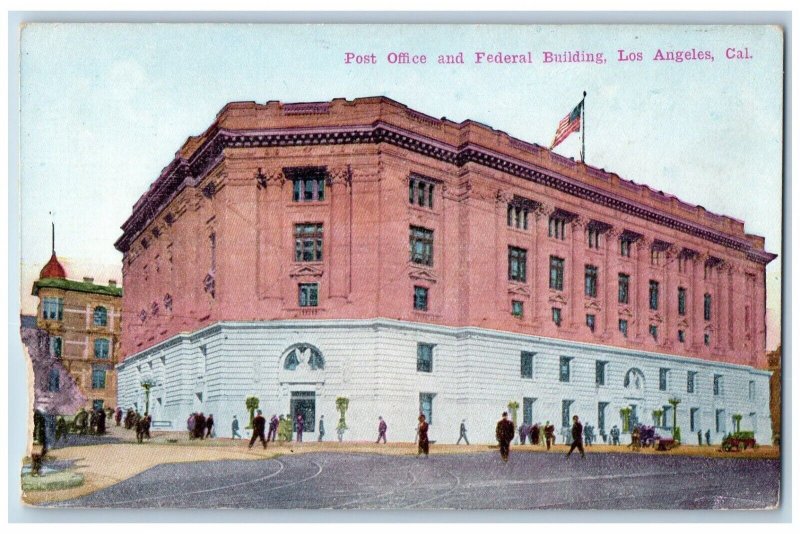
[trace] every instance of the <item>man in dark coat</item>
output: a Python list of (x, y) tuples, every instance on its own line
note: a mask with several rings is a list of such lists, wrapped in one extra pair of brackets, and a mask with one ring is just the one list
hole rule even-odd
[(56, 423), (55, 436), (55, 441), (58, 442), (62, 437), (65, 441), (68, 436), (68, 427), (66, 421), (63, 416), (59, 416)]
[(321, 415), (319, 420), (318, 433), (318, 442), (322, 442), (325, 434), (324, 417), (324, 415)]
[(114, 418), (116, 426), (119, 427), (122, 419), (122, 411), (121, 407), (118, 406), (115, 412)]
[(499, 444), (501, 457), (504, 462), (508, 461), (510, 450), (510, 444), (514, 437), (515, 433), (514, 425), (512, 421), (508, 420), (508, 412), (502, 412), (502, 417), (498, 422), (496, 426), (496, 438)]
[(583, 446), (583, 425), (581, 424), (577, 415), (573, 415), (573, 423), (571, 431), (572, 439), (572, 443), (570, 449), (566, 455), (568, 459), (573, 450), (578, 449), (580, 453), (582, 458), (585, 458), (585, 454)]
[(698, 446), (702, 446), (702, 440), (703, 442), (702, 435), (702, 431), (700, 430), (698, 430), (697, 435), (698, 442)]
[(552, 444), (554, 444), (555, 436), (554, 438), (555, 427), (548, 420), (545, 425), (544, 430), (546, 444), (547, 450), (550, 450)]
[(274, 413), (270, 420), (269, 427), (269, 431), (267, 435), (267, 441), (270, 441), (275, 442), (277, 436), (277, 432), (280, 422), (277, 416)]
[(710, 446), (710, 442), (711, 436), (710, 429), (708, 429), (705, 434), (706, 444), (708, 446)]
[(133, 409), (129, 408), (127, 412), (125, 417), (124, 424), (125, 428), (128, 430), (132, 429), (134, 425), (134, 413)]
[(150, 428), (151, 428), (152, 418), (149, 413), (145, 413), (143, 420), (143, 435), (149, 440), (151, 439)]
[(382, 438), (385, 445), (386, 443), (386, 437), (387, 425), (385, 421), (383, 420), (382, 416), (379, 416), (379, 423), (378, 430), (379, 434), (376, 443), (380, 443)]
[(539, 445), (540, 437), (540, 428), (538, 422), (531, 427), (530, 440), (533, 445)]
[(304, 420), (302, 413), (298, 413), (296, 418), (297, 438), (297, 442), (303, 442)]
[(103, 435), (106, 431), (106, 414), (104, 410), (98, 408), (97, 414), (96, 427), (96, 431), (98, 435)]
[(205, 432), (206, 419), (203, 413), (199, 412), (195, 418), (195, 437), (203, 440)]
[(214, 425), (214, 423), (213, 414), (209, 414), (208, 418), (206, 420), (206, 432), (207, 430), (206, 436), (207, 438), (211, 438)]
[(462, 419), (460, 426), (460, 435), (458, 440), (456, 444), (460, 444), (460, 442), (463, 438), (467, 445), (469, 445), (469, 442), (467, 436), (467, 431), (465, 421), (465, 419)]
[(267, 447), (267, 441), (264, 435), (266, 424), (266, 420), (263, 416), (261, 410), (257, 410), (257, 415), (253, 419), (253, 431), (252, 436), (249, 443), (248, 448), (252, 448), (257, 438), (261, 441), (264, 449), (268, 448)]
[(429, 444), (428, 431), (429, 427), (424, 414), (420, 414), (418, 420), (419, 421), (417, 429), (418, 458), (422, 452), (427, 458), (429, 454)]

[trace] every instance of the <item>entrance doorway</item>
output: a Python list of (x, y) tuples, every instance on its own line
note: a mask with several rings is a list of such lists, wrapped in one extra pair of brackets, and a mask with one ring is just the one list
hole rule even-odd
[(290, 413), (292, 420), (292, 427), (295, 432), (297, 431), (297, 422), (296, 420), (298, 412), (302, 414), (304, 422), (304, 432), (315, 432), (315, 392), (297, 391), (291, 392), (290, 407)]

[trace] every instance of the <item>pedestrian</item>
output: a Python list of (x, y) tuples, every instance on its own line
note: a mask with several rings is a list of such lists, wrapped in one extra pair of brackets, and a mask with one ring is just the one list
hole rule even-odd
[(700, 430), (698, 430), (697, 435), (698, 442), (698, 446), (702, 446), (702, 440), (703, 442), (702, 435), (702, 431)]
[(266, 420), (262, 415), (262, 411), (257, 409), (257, 415), (253, 419), (253, 431), (248, 447), (251, 449), (257, 438), (260, 439), (264, 449), (268, 448), (267, 447), (267, 441), (265, 438), (264, 433), (266, 424)]
[[(195, 439), (196, 413), (191, 413), (187, 420), (187, 429), (189, 433), (189, 439), (191, 440)], [(128, 423), (126, 422), (126, 428)]]
[(297, 413), (296, 422), (297, 442), (303, 442), (304, 420), (302, 413)]
[(79, 435), (85, 435), (87, 432), (87, 427), (88, 415), (85, 409), (81, 408), (76, 415), (73, 423), (76, 430)]
[(378, 434), (378, 438), (376, 444), (380, 442), (382, 438), (385, 445), (386, 443), (386, 437), (387, 425), (385, 421), (383, 420), (382, 416), (379, 416)]
[(96, 431), (98, 435), (104, 435), (106, 432), (106, 414), (104, 410), (100, 409), (97, 412)]
[(130, 430), (134, 427), (134, 422), (133, 418), (134, 416), (134, 412), (132, 408), (129, 408), (126, 413), (125, 419), (124, 422), (125, 428), (126, 430)]
[(144, 437), (149, 440), (151, 439), (150, 431), (152, 420), (152, 418), (150, 414), (146, 412), (143, 418), (143, 429)]
[(546, 447), (548, 451), (554, 443), (555, 439), (555, 427), (548, 421), (547, 421), (544, 428)]
[(619, 429), (617, 425), (613, 425), (612, 430), (611, 428), (610, 434), (612, 441), (612, 445), (619, 445), (620, 443), (620, 433)]
[(118, 428), (120, 426), (122, 418), (122, 408), (118, 406), (115, 412), (114, 421), (115, 419), (115, 424)]
[(267, 441), (270, 441), (270, 435), (271, 437), (271, 441), (274, 442), (276, 438), (279, 425), (279, 419), (274, 413), (270, 420), (269, 427), (269, 431), (267, 437)]
[(584, 441), (586, 445), (587, 446), (591, 446), (592, 442), (591, 441), (591, 436), (592, 428), (591, 426), (588, 422), (583, 428), (584, 437)]
[(429, 444), (428, 431), (429, 427), (424, 414), (420, 414), (418, 418), (417, 434), (418, 452), (417, 457), (419, 457), (421, 453), (424, 453), (427, 459), (429, 452)]
[(706, 444), (708, 446), (710, 446), (710, 442), (711, 436), (710, 429), (708, 429), (705, 434)]
[(527, 435), (528, 437), (528, 426), (523, 423), (518, 429), (519, 435), (520, 444), (525, 446)]
[(639, 425), (635, 425), (633, 429), (631, 436), (631, 442), (628, 448), (632, 448), (634, 450), (639, 450), (641, 445), (641, 435)]
[(145, 424), (144, 418), (140, 417), (134, 417), (135, 424), (136, 438), (137, 443), (143, 443), (144, 434), (145, 434), (144, 428)]
[(241, 439), (241, 437), (239, 433), (239, 422), (236, 415), (233, 415), (231, 426), (232, 439), (236, 439), (237, 438)]
[(467, 431), (465, 423), (465, 418), (461, 420), (459, 433), (460, 432), (459, 438), (456, 444), (460, 444), (461, 439), (464, 439), (465, 443), (469, 446), (469, 442), (467, 436)]
[(56, 423), (55, 432), (55, 442), (57, 442), (62, 438), (66, 441), (68, 434), (68, 428), (65, 420), (63, 416), (59, 416)]
[(206, 423), (205, 427), (207, 432), (206, 435), (207, 438), (211, 438), (212, 436), (214, 424), (213, 414), (209, 414), (208, 418), (206, 419)]
[(585, 458), (585, 454), (582, 441), (583, 435), (583, 425), (581, 424), (577, 415), (573, 415), (573, 425), (571, 429), (572, 441), (571, 447), (566, 455), (568, 459), (573, 450), (578, 449), (580, 453), (582, 458)]
[(510, 450), (510, 444), (514, 437), (515, 432), (514, 429), (514, 425), (512, 421), (508, 420), (508, 412), (503, 412), (501, 417), (496, 426), (496, 438), (499, 444), (501, 457), (504, 462), (508, 461)]
[(531, 428), (530, 440), (533, 445), (538, 446), (540, 441), (540, 427), (539, 423), (535, 423)]
[(318, 438), (318, 442), (322, 442), (325, 434), (324, 419), (324, 415), (321, 415), (320, 418), (319, 423)]
[(89, 420), (89, 434), (97, 434), (97, 428), (98, 412), (96, 409), (92, 409), (90, 413)]
[(203, 412), (199, 412), (196, 416), (195, 421), (195, 437), (200, 439), (204, 439), (206, 421), (206, 417), (204, 416)]

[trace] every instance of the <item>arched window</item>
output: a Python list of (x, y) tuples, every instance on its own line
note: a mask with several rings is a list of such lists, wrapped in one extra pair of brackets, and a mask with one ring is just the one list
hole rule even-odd
[(107, 326), (107, 311), (105, 307), (99, 306), (94, 308), (94, 326)]
[(320, 370), (324, 369), (325, 361), (320, 351), (309, 345), (297, 345), (289, 350), (286, 354), (283, 365), (283, 369), (292, 371), (298, 368), (309, 368), (312, 370)]
[(635, 368), (631, 368), (626, 374), (624, 380), (624, 387), (627, 389), (640, 390), (644, 390), (644, 376), (641, 370)]
[(58, 392), (60, 389), (60, 374), (58, 369), (51, 369), (49, 373), (48, 388), (48, 392)]
[(94, 348), (95, 358), (100, 359), (109, 359), (109, 350), (110, 344), (108, 339), (100, 339), (96, 339), (94, 343)]

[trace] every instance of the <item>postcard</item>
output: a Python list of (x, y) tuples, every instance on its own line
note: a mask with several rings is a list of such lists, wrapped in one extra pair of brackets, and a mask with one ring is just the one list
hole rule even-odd
[(30, 373), (11, 380), (30, 384), (29, 434), (19, 473), (23, 501), (28, 507), (81, 509), (550, 510), (776, 510), (781, 497), (781, 326), (784, 34), (778, 25), (33, 24), (20, 28), (20, 348)]

